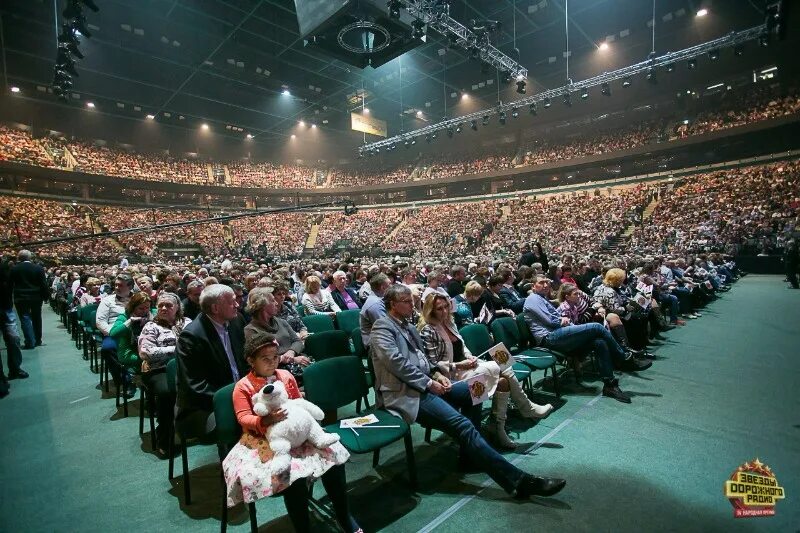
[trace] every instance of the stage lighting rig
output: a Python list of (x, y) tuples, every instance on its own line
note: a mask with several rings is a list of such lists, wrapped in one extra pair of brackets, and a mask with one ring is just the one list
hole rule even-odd
[[(610, 83), (616, 81), (622, 81), (623, 86), (629, 86), (634, 76), (640, 75), (645, 76), (649, 69), (659, 69), (686, 62), (697, 65), (697, 58), (704, 57), (712, 50), (740, 47), (746, 42), (758, 40), (763, 34), (767, 34), (766, 26), (763, 24), (744, 30), (732, 32), (722, 37), (681, 50), (650, 57), (644, 61), (576, 82), (569, 81), (563, 86), (546, 90), (536, 94), (524, 97), (512, 102), (502, 103), (490, 109), (480, 110), (460, 116), (449, 118), (434, 124), (430, 124), (413, 131), (403, 133), (394, 137), (374, 142), (361, 148), (361, 150), (388, 145), (394, 142), (421, 136), (438, 129), (452, 131), (456, 124), (469, 123), (473, 120), (482, 120), (488, 125), (490, 117), (510, 110), (514, 107), (529, 106), (530, 114), (535, 114), (536, 107), (532, 104), (540, 102), (543, 107), (550, 107), (552, 98), (562, 98), (565, 92), (575, 92), (597, 86), (602, 87), (602, 94), (609, 96), (611, 92)], [(421, 4), (429, 4), (429, 2), (413, 2), (409, 0), (402, 0), (406, 6)], [(513, 75), (514, 70), (500, 67), (499, 71), (510, 70)], [(436, 26), (428, 25), (438, 30)]]
[(93, 0), (68, 0), (65, 8), (62, 13), (65, 20), (61, 25), (61, 31), (58, 37), (57, 57), (54, 69), (53, 91), (60, 100), (68, 101), (67, 92), (72, 88), (72, 76), (79, 76), (75, 66), (75, 59), (85, 59), (79, 48), (80, 42), (79, 35), (90, 39), (92, 35), (89, 30), (86, 18), (83, 11), (84, 6), (95, 12), (100, 10)]
[(345, 216), (350, 216), (354, 215), (358, 212), (358, 208), (354, 203), (350, 202), (351, 203), (346, 203), (344, 206), (344, 212)]
[(399, 19), (400, 17), (400, 11), (402, 7), (402, 3), (397, 0), (391, 0), (386, 4), (389, 10), (389, 14), (390, 18)]

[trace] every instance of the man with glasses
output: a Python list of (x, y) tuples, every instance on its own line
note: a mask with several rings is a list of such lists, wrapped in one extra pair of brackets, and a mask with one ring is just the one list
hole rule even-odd
[(613, 361), (617, 361), (625, 371), (637, 371), (649, 368), (653, 363), (634, 358), (632, 352), (626, 353), (604, 326), (596, 322), (578, 325), (572, 324), (569, 318), (561, 316), (557, 310), (548, 300), (550, 293), (550, 281), (546, 276), (537, 275), (530, 295), (525, 299), (524, 310), (525, 319), (538, 346), (569, 354), (585, 354), (593, 350), (598, 362), (599, 371), (604, 383), (602, 394), (624, 403), (631, 403), (630, 397), (621, 390), (613, 372)]
[(413, 299), (410, 289), (402, 285), (394, 285), (388, 288), (384, 297), (387, 315), (374, 323), (371, 333), (371, 357), (374, 365), (376, 402), (378, 406), (389, 410), (409, 423), (416, 421), (425, 426), (442, 431), (458, 441), (460, 445), (459, 463), (463, 469), (476, 469), (486, 473), (505, 490), (517, 499), (526, 500), (532, 495), (551, 496), (560, 491), (567, 482), (562, 479), (538, 477), (525, 473), (510, 463), (487, 443), (476, 429), (480, 421), (481, 405), (474, 405), (465, 381), (445, 385), (430, 378), (433, 368), (424, 353), (423, 343), (415, 328), (406, 322), (413, 312)]

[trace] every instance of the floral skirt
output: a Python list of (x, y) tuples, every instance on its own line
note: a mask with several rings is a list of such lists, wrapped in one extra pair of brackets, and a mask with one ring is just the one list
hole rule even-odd
[(350, 458), (349, 452), (338, 442), (325, 449), (319, 449), (307, 442), (300, 446), (291, 450), (291, 465), (287, 470), (277, 473), (272, 472), (269, 460), (263, 462), (258, 449), (254, 449), (245, 445), (240, 441), (231, 450), (222, 463), (227, 489), (227, 506), (232, 507), (241, 502), (249, 503), (281, 492), (300, 479), (317, 479), (333, 466), (343, 464)]

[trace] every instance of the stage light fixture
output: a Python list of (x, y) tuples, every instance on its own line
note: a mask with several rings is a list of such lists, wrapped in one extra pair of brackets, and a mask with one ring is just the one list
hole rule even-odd
[(571, 99), (571, 95), (569, 92), (565, 92), (563, 96), (563, 104), (568, 107), (572, 107)]
[(703, 17), (707, 15), (708, 15), (708, 9), (704, 8), (700, 8), (696, 13), (696, 17)]
[(601, 86), (601, 94), (605, 96), (610, 96), (611, 94), (611, 88), (609, 82), (603, 82)]
[(146, 117), (147, 120), (151, 120), (151, 121), (155, 119), (155, 116), (152, 114), (147, 114)]
[(411, 141), (411, 145), (415, 145), (417, 141), (416, 142), (416, 138), (413, 138)]
[(627, 88), (631, 86), (632, 82), (632, 80), (630, 76), (627, 77), (623, 79), (622, 86), (623, 88)]
[(520, 80), (516, 82), (516, 92), (519, 94), (525, 94), (526, 92), (526, 84), (525, 80)]
[(502, 74), (502, 81), (507, 84), (511, 82), (512, 81), (512, 77), (511, 72), (505, 70)]
[(205, 131), (207, 131), (211, 128), (210, 127), (207, 123), (203, 123), (201, 126), (201, 129)]
[(609, 49), (609, 45), (608, 42), (604, 42), (600, 44), (598, 48), (601, 51), (605, 51)]
[(14, 93), (18, 93), (20, 92), (20, 88), (15, 86), (12, 86), (10, 89), (11, 92)]
[(490, 117), (487, 115), (485, 115), (482, 120), (482, 124), (483, 126), (487, 126), (489, 123)]
[(760, 35), (758, 39), (759, 45), (762, 47), (768, 47), (770, 43), (770, 39), (769, 34), (765, 32)]
[(436, 131), (435, 131), (431, 134), (431, 138), (435, 140), (436, 139), (438, 135)]
[(476, 46), (472, 46), (470, 49), (470, 55), (473, 60), (479, 60), (480, 58), (480, 50), (481, 49)]
[(459, 123), (456, 127), (455, 132), (457, 133), (461, 133), (462, 131), (462, 125), (460, 124)]
[(585, 100), (588, 99), (589, 95), (588, 88), (583, 88), (581, 94), (581, 99)]
[(719, 50), (712, 50), (708, 53), (710, 61), (715, 61), (719, 59), (720, 55), (720, 54)]
[(390, 0), (387, 5), (389, 12), (389, 17), (395, 19), (400, 19), (400, 11), (402, 7), (402, 3), (398, 0)]
[(81, 15), (75, 18), (72, 22), (71, 27), (82, 35), (88, 38), (93, 37), (87, 25), (85, 16)]
[(671, 63), (665, 66), (665, 70), (667, 73), (671, 73), (675, 70), (675, 66), (674, 63)]
[(549, 108), (551, 105), (551, 101), (549, 97), (547, 98), (545, 98), (543, 102), (543, 107), (545, 108)]
[(253, 135), (248, 133), (246, 136), (246, 137), (248, 140), (252, 140), (253, 139)]
[(288, 88), (282, 90), (282, 95), (289, 96), (291, 94)]
[(529, 113), (534, 116), (537, 115), (537, 106), (536, 102), (532, 102), (529, 106)]
[(452, 138), (454, 134), (454, 131), (452, 127), (448, 127), (447, 130), (447, 134), (449, 138)]
[(411, 144), (409, 140), (407, 138), (404, 142), (404, 146), (407, 148), (409, 148)]
[(470, 122), (470, 126), (473, 131), (477, 131), (478, 129), (477, 120), (473, 119)]
[(740, 45), (734, 47), (734, 54), (736, 57), (740, 57), (744, 54), (744, 50), (742, 46)]
[(507, 120), (506, 113), (503, 111), (502, 110), (499, 114), (499, 122), (501, 125), (505, 125), (506, 123), (506, 118)]
[(412, 31), (411, 35), (412, 39), (422, 39), (426, 36), (425, 27), (425, 23), (420, 20), (416, 20), (412, 22)]
[(652, 84), (657, 84), (657, 80), (656, 71), (653, 67), (649, 68), (646, 74), (646, 80)]
[(687, 62), (687, 68), (690, 70), (692, 70), (696, 69), (697, 65), (697, 63), (696, 59), (692, 58), (694, 59), (689, 59)]
[(301, 119), (298, 123), (298, 124), (300, 127), (304, 127), (306, 125), (304, 121), (302, 120)]
[(512, 118), (518, 118), (519, 116), (519, 112), (518, 108), (514, 107), (512, 110), (511, 114)]
[(91, 109), (95, 108), (95, 104), (92, 102), (87, 102), (86, 106)]

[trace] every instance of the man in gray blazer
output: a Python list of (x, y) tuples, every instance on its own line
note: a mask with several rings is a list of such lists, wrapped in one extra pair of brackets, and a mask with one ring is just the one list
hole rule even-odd
[(383, 299), (384, 293), (391, 285), (389, 278), (384, 274), (380, 273), (373, 276), (369, 281), (372, 292), (367, 298), (362, 307), (360, 313), (360, 327), (363, 345), (368, 349), (370, 345), (370, 334), (374, 323), (380, 318), (386, 316), (386, 311)]
[(388, 314), (373, 324), (370, 337), (371, 353), (375, 374), (376, 403), (410, 423), (415, 421), (444, 432), (459, 442), (461, 450), (459, 462), (463, 468), (478, 469), (486, 473), (506, 491), (522, 501), (532, 495), (551, 496), (560, 491), (567, 482), (563, 479), (539, 477), (525, 473), (510, 463), (487, 443), (476, 428), (480, 421), (480, 406), (474, 406), (465, 382), (451, 383), (445, 378), (438, 382), (430, 378), (432, 367), (424, 353), (422, 340), (414, 327), (407, 322), (413, 312), (413, 301), (410, 289), (402, 285), (392, 285), (386, 292), (384, 300)]

